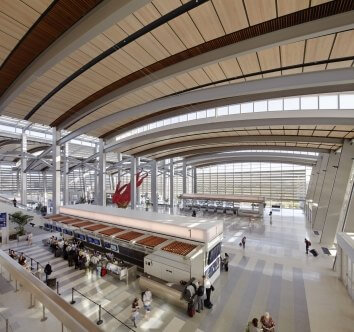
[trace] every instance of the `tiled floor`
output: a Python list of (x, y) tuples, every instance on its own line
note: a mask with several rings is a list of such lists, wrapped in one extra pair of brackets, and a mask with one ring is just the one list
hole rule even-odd
[[(191, 319), (183, 311), (164, 303), (155, 297), (149, 319), (144, 319), (142, 312), (137, 331), (169, 331), (173, 332), (206, 331), (244, 331), (247, 323), (252, 317), (258, 317), (266, 311), (270, 312), (277, 325), (277, 331), (295, 332), (354, 331), (354, 305), (332, 270), (333, 258), (325, 255), (320, 250), (320, 256), (316, 258), (306, 255), (303, 241), (305, 236), (310, 237), (314, 247), (321, 249), (316, 243), (318, 238), (310, 232), (301, 211), (283, 211), (282, 214), (273, 211), (273, 224), (269, 224), (269, 217), (265, 217), (264, 223), (250, 225), (247, 219), (233, 216), (207, 214), (203, 217), (224, 219), (224, 232), (223, 251), (230, 254), (230, 272), (222, 272), (221, 277), (216, 281), (212, 299), (214, 306), (212, 310), (205, 310)], [(54, 275), (59, 279), (61, 295), (70, 302), (72, 287), (99, 303), (119, 319), (130, 326), (130, 305), (135, 296), (140, 297), (140, 290), (135, 282), (127, 286), (124, 282), (116, 280), (108, 276), (104, 278), (97, 277), (95, 273), (87, 273), (68, 267), (66, 261), (56, 258), (38, 243), (29, 248), (23, 245), (24, 252), (43, 263), (50, 261), (53, 267)], [(97, 320), (97, 306), (79, 296), (75, 296), (76, 302), (75, 306), (93, 320)], [(129, 330), (107, 314), (103, 314), (104, 324), (100, 326), (106, 331), (125, 331)], [(15, 294), (4, 287), (5, 291), (0, 293), (0, 303), (4, 304), (3, 297)], [(246, 250), (242, 250), (238, 244), (244, 234), (247, 238)]]

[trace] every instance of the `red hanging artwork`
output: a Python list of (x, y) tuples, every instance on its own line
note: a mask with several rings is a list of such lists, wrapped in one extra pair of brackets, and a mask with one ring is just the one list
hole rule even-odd
[[(112, 198), (112, 203), (116, 203), (119, 208), (125, 208), (129, 205), (131, 198), (131, 185), (129, 181), (129, 183), (122, 186), (120, 184), (120, 180), (118, 184), (117, 184), (115, 192)], [(148, 175), (147, 173), (141, 176), (142, 171), (141, 171), (136, 174), (136, 188), (140, 187), (143, 181)]]

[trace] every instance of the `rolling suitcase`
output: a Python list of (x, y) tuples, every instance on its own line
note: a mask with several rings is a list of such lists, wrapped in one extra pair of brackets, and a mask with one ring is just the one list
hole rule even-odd
[(188, 303), (188, 307), (187, 312), (190, 317), (193, 317), (194, 316), (196, 311), (194, 301), (192, 301)]
[(107, 269), (103, 267), (101, 269), (101, 277), (104, 277), (107, 273)]
[(311, 249), (310, 252), (315, 258), (316, 256), (317, 258), (318, 254), (317, 250), (313, 249)]

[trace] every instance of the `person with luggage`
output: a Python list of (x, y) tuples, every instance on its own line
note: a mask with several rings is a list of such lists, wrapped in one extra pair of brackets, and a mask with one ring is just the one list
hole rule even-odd
[(142, 298), (143, 304), (145, 311), (145, 318), (149, 318), (148, 317), (151, 311), (152, 297), (152, 293), (148, 288), (144, 293), (143, 291)]
[(201, 283), (198, 288), (196, 293), (197, 297), (197, 312), (200, 313), (204, 308), (204, 293), (205, 289), (203, 283)]
[(263, 332), (274, 332), (275, 330), (275, 324), (272, 318), (268, 312), (267, 312), (262, 316), (260, 322), (261, 320), (262, 328)]
[(140, 309), (139, 305), (138, 298), (135, 298), (132, 304), (132, 314), (131, 318), (135, 328), (137, 328), (137, 325), (136, 325), (139, 315), (139, 309)]
[(214, 288), (211, 283), (209, 279), (204, 275), (203, 278), (204, 282), (204, 286), (206, 293), (206, 297), (207, 297), (204, 303), (207, 308), (210, 309), (211, 309), (213, 305), (210, 300), (211, 296), (211, 291), (214, 291)]
[(311, 247), (311, 242), (305, 238), (305, 242), (304, 240), (306, 248), (306, 254), (308, 254), (309, 250), (310, 245)]
[(246, 237), (244, 236), (241, 241), (240, 244), (240, 246), (244, 247), (242, 248), (245, 249), (246, 241)]
[(52, 268), (49, 262), (48, 262), (45, 267), (44, 270), (44, 271), (46, 278), (46, 282), (48, 285), (48, 277), (52, 272)]

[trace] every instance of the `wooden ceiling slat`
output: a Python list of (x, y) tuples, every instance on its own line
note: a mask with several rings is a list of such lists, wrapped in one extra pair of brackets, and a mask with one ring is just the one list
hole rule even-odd
[(283, 66), (289, 66), (299, 64), (303, 62), (303, 58), (305, 42), (303, 41), (299, 41), (299, 42), (283, 45), (280, 46), (282, 63)]
[(288, 14), (292, 12), (298, 11), (309, 7), (310, 1), (311, 0), (298, 0), (294, 1), (284, 0), (277, 0), (276, 2), (278, 9), (278, 16), (282, 16)]
[(280, 54), (279, 47), (275, 47), (267, 49), (266, 49), (259, 51), (258, 52), (258, 56), (262, 71), (263, 70), (267, 70), (275, 68), (279, 68), (281, 67), (280, 58)]
[(250, 53), (252, 54), (248, 54), (238, 57), (237, 59), (238, 61), (243, 74), (247, 74), (252, 73), (259, 72), (260, 70), (259, 64), (256, 53)]
[(245, 5), (246, 7), (247, 13), (250, 23), (250, 25), (255, 25), (261, 22), (267, 21), (272, 19), (276, 17), (276, 9), (275, 0), (264, 0), (260, 1), (248, 0), (244, 0)]
[[(39, 13), (34, 10), (21, 1), (15, 0), (3, 0), (1, 4), (2, 12), (31, 28), (12, 51), (3, 64), (0, 70), (0, 74), (2, 78), (0, 81), (0, 95), (2, 95), (5, 91), (27, 66), (44, 50), (61, 35), (81, 18), (96, 6), (101, 0), (86, 0), (80, 3), (74, 0), (65, 0), (57, 1), (45, 11), (43, 15), (39, 17)], [(38, 6), (41, 2), (33, 2), (32, 6)]]
[(338, 33), (336, 39), (334, 43), (333, 49), (331, 53), (331, 59), (336, 58), (351, 56), (354, 54), (354, 30)]
[(328, 59), (332, 46), (335, 36), (335, 34), (325, 36), (307, 40), (306, 44), (305, 57), (305, 62), (310, 62), (323, 60)]

